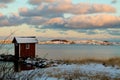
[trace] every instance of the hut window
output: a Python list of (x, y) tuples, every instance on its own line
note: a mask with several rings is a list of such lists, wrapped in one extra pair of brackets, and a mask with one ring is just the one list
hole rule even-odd
[(26, 44), (26, 49), (30, 49), (30, 44)]

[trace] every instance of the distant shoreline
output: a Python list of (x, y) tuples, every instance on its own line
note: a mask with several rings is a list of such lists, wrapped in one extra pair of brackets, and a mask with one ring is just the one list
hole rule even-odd
[[(120, 42), (112, 42), (99, 40), (72, 40), (58, 39), (52, 39), (54, 40), (40, 41), (39, 40), (38, 44), (84, 44), (97, 45), (120, 45)], [(12, 44), (12, 41), (10, 40), (0, 40), (0, 44)]]
[(13, 42), (10, 40), (0, 40), (0, 44), (11, 44)]
[(97, 45), (120, 45), (120, 42), (112, 42), (99, 40), (69, 40), (57, 39), (53, 39), (55, 40), (42, 41), (41, 41), (37, 44), (84, 44)]

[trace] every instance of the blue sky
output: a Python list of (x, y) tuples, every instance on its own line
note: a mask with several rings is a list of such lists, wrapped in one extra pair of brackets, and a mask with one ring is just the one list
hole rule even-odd
[(13, 36), (36, 36), (48, 38), (63, 38), (82, 39), (84, 38), (89, 39), (120, 39), (120, 9), (120, 0), (23, 0), (0, 0), (0, 36), (6, 36), (10, 34), (11, 32), (16, 31)]

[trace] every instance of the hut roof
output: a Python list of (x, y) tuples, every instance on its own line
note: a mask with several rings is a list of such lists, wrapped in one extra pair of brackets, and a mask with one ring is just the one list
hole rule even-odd
[(14, 37), (13, 41), (11, 42), (14, 43), (37, 43), (38, 41), (36, 37)]

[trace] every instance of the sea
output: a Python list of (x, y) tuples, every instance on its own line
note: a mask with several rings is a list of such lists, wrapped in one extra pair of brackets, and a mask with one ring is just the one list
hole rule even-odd
[[(120, 45), (106, 45), (108, 46), (102, 45), (93, 45), (83, 44), (85, 45), (81, 44), (46, 44), (42, 45), (44, 44), (40, 45), (42, 44), (37, 44), (36, 47), (36, 57), (38, 57), (50, 59), (76, 59), (91, 58), (103, 59), (116, 57), (120, 57)], [(14, 55), (14, 45), (12, 44), (3, 44), (1, 48), (0, 46), (0, 54), (10, 54)]]

